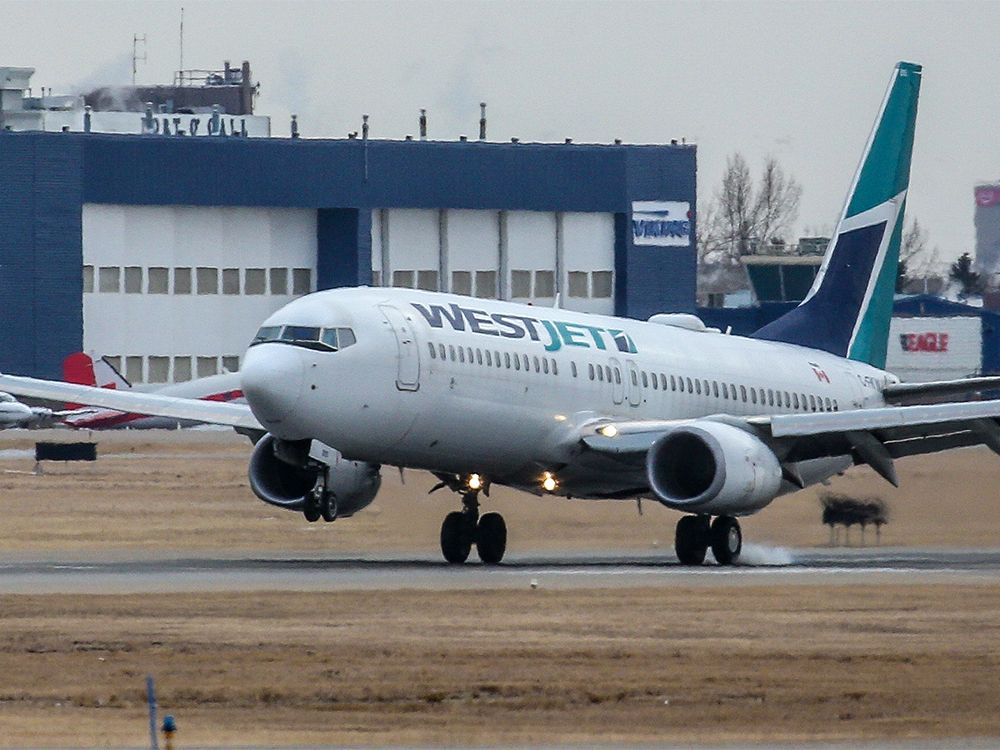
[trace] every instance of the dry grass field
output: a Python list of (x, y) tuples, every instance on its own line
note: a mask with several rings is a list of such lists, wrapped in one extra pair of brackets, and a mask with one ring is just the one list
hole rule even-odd
[(180, 746), (220, 744), (477, 744), (592, 741), (617, 742), (827, 738), (988, 736), (1000, 734), (1000, 653), (1000, 586), (922, 586), (805, 587), (424, 592), (403, 591), (135, 596), (0, 596), (0, 746), (141, 746), (146, 735), (142, 682), (147, 671), (157, 675), (161, 708), (178, 717)]
[[(251, 495), (245, 473), (250, 442), (229, 432), (185, 431), (176, 433), (98, 433), (100, 459), (94, 464), (46, 464), (41, 476), (32, 476), (33, 460), (10, 452), (29, 449), (39, 434), (19, 432), (0, 435), (0, 500), (4, 522), (0, 526), (0, 548), (6, 553), (44, 556), (172, 554), (238, 554), (264, 551), (329, 553), (436, 552), (440, 522), (448, 511), (459, 508), (457, 496), (445, 491), (427, 495), (435, 480), (426, 473), (408, 472), (403, 485), (395, 469), (383, 471), (383, 489), (373, 505), (353, 518), (331, 524), (305, 522), (300, 515), (265, 506)], [(747, 541), (784, 546), (828, 545), (829, 531), (820, 522), (820, 493), (827, 491), (884, 498), (890, 506), (890, 522), (883, 531), (882, 544), (896, 546), (997, 547), (1000, 512), (1000, 459), (985, 449), (966, 449), (935, 456), (907, 458), (898, 462), (902, 488), (894, 489), (865, 467), (853, 469), (826, 488), (814, 488), (780, 499), (744, 523)], [(484, 503), (485, 510), (499, 510), (507, 517), (511, 552), (574, 549), (647, 550), (661, 547), (669, 557), (677, 514), (648, 501), (640, 518), (634, 502), (543, 499), (498, 487)]]
[[(873, 583), (856, 587), (792, 585), (681, 588), (416, 592), (405, 590), (330, 593), (278, 592), (87, 596), (68, 594), (0, 596), (0, 747), (141, 745), (145, 740), (143, 678), (157, 675), (162, 709), (178, 716), (181, 744), (476, 744), (534, 742), (973, 736), (1000, 736), (1000, 655), (1000, 584), (907, 584)], [(264, 506), (251, 496), (244, 473), (250, 444), (226, 432), (192, 431), (170, 434), (100, 434), (100, 460), (90, 465), (48, 464), (35, 476), (28, 450), (39, 433), (0, 434), (0, 544), (7, 558), (94, 559), (192, 555), (397, 553), (436, 554), (439, 523), (457, 499), (443, 492), (428, 496), (431, 477), (386, 471), (383, 493), (369, 509), (343, 522), (307, 524), (301, 517)], [(997, 547), (999, 459), (986, 451), (968, 450), (899, 462), (902, 489), (896, 491), (863, 468), (833, 481), (830, 491), (885, 498), (892, 509), (883, 544)], [(506, 514), (512, 551), (661, 549), (668, 560), (676, 514), (648, 502), (640, 518), (634, 504), (540, 499), (498, 488), (485, 506)], [(748, 540), (781, 546), (826, 545), (817, 490), (784, 498), (744, 524)]]

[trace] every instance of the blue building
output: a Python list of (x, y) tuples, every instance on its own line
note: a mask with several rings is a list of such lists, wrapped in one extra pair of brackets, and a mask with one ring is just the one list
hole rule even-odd
[(63, 357), (80, 349), (109, 357), (133, 382), (173, 382), (237, 367), (246, 343), (262, 318), (295, 296), (318, 289), (361, 284), (414, 287), (552, 305), (557, 297), (566, 308), (644, 318), (659, 311), (693, 311), (695, 296), (694, 208), (696, 195), (696, 149), (687, 145), (649, 146), (258, 138), (27, 132), (1, 132), (0, 141), (0, 291), (4, 323), (0, 337), (0, 369), (10, 373), (59, 378)]

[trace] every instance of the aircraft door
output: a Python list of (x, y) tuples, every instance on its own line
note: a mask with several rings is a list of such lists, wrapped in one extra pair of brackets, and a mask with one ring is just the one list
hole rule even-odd
[(627, 372), (627, 378), (626, 385), (629, 403), (631, 406), (636, 407), (640, 405), (642, 401), (642, 395), (638, 369), (634, 361), (626, 360)]
[(398, 356), (398, 361), (396, 385), (399, 390), (406, 391), (415, 391), (419, 389), (419, 351), (412, 322), (406, 319), (399, 309), (390, 305), (379, 305), (380, 309), (393, 330), (397, 342)]

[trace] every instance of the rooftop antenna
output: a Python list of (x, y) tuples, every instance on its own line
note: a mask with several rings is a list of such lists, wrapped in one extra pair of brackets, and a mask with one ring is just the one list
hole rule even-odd
[(179, 71), (184, 71), (184, 65), (184, 7), (182, 6), (180, 10), (179, 46)]
[[(134, 34), (133, 39), (132, 68), (132, 85), (136, 86), (137, 66), (139, 61), (146, 62), (147, 58), (146, 34)], [(139, 53), (139, 46), (142, 45), (142, 53), (140, 57)]]

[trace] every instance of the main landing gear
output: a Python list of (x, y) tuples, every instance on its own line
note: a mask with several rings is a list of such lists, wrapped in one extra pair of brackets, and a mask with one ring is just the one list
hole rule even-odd
[(675, 538), (675, 552), (681, 564), (691, 566), (700, 565), (704, 562), (708, 548), (711, 548), (719, 565), (732, 565), (738, 560), (742, 547), (742, 533), (738, 520), (730, 516), (718, 516), (712, 523), (707, 515), (689, 515), (681, 518), (677, 524)]
[(463, 510), (449, 513), (443, 521), (440, 538), (441, 548), (444, 558), (450, 563), (457, 564), (464, 563), (468, 558), (474, 544), (479, 557), (483, 563), (491, 565), (500, 563), (505, 553), (507, 534), (506, 525), (502, 516), (495, 512), (479, 515), (478, 491), (469, 490), (463, 493), (462, 500)]

